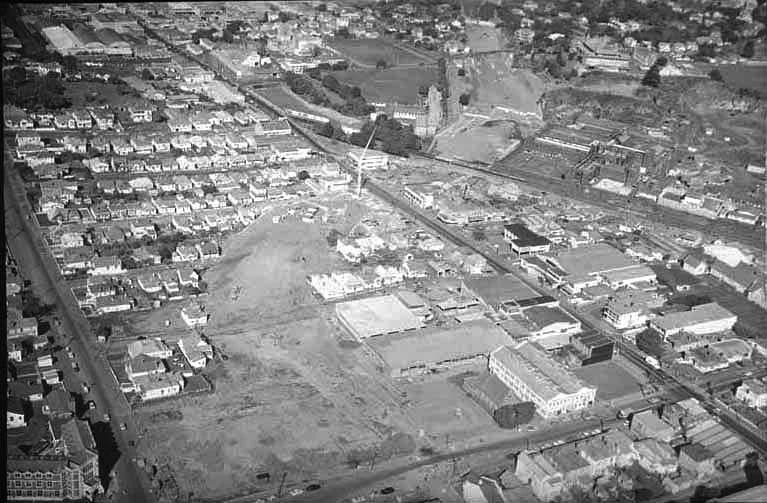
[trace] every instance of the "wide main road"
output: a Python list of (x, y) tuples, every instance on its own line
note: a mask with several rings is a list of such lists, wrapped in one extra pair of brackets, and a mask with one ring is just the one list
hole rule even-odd
[[(136, 453), (129, 445), (129, 440), (135, 440), (135, 427), (132, 420), (132, 411), (120, 389), (105, 359), (94, 350), (97, 342), (89, 323), (80, 310), (71, 291), (61, 277), (54, 259), (48, 251), (32, 218), (33, 213), (27, 201), (24, 186), (13, 166), (13, 161), (7, 150), (4, 162), (4, 205), (7, 243), (22, 272), (45, 302), (53, 304), (58, 308), (64, 333), (71, 337), (70, 344), (78, 355), (83, 374), (89, 377), (90, 392), (86, 399), (94, 400), (99, 414), (110, 412), (111, 428), (121, 453), (114, 470), (121, 491), (116, 500), (126, 503), (154, 502), (148, 487), (148, 481), (130, 460)], [(120, 423), (126, 423), (127, 431), (121, 431)]]

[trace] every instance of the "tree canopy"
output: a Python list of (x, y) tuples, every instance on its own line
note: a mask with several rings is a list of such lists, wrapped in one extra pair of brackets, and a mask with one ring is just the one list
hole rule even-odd
[(521, 425), (529, 423), (533, 418), (537, 409), (533, 402), (522, 402), (503, 406), (494, 411), (493, 418), (500, 427), (508, 429), (514, 429)]

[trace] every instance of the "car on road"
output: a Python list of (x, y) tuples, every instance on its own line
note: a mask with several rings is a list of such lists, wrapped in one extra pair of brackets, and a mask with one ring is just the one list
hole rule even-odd
[(82, 385), (82, 389), (85, 393), (89, 393), (90, 391), (90, 389), (87, 383), (83, 382)]
[(395, 490), (394, 488), (389, 486), (382, 489), (381, 489), (380, 493), (384, 495), (393, 493)]
[(94, 410), (96, 409), (96, 405), (94, 401), (93, 400), (89, 400), (88, 403), (88, 408), (92, 410)]
[(314, 483), (316, 484), (311, 484), (305, 488), (307, 492), (311, 491), (315, 491), (320, 489), (322, 485)]
[(103, 415), (103, 420), (108, 423), (109, 422), (111, 421), (111, 417), (109, 413), (107, 413)]
[(120, 423), (120, 429), (121, 431), (125, 431), (127, 430), (127, 426), (126, 423), (122, 422), (124, 423)]
[(288, 493), (292, 496), (297, 496), (305, 492), (304, 491), (304, 490), (298, 488), (294, 488)]
[(526, 427), (527, 431), (535, 431), (537, 430), (537, 426), (529, 424)]

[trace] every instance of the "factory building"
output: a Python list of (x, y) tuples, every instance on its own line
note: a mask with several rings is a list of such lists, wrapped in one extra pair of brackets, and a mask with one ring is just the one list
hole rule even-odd
[(555, 361), (549, 358), (541, 347), (533, 343), (525, 342), (515, 347), (501, 346), (490, 354), (489, 370), (508, 386), (520, 399), (535, 402), (538, 413), (546, 418), (552, 417), (593, 406), (597, 389), (589, 386), (576, 376)]

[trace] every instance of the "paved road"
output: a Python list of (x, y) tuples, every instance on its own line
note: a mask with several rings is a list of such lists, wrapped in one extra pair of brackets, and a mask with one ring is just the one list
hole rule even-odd
[[(538, 445), (605, 426), (617, 424), (619, 420), (614, 419), (604, 420), (597, 419), (565, 423), (535, 432), (517, 432), (508, 434), (510, 438), (458, 451), (453, 451), (433, 456), (404, 465), (366, 473), (359, 473), (327, 485), (320, 490), (285, 499), (284, 501), (321, 503), (326, 502), (338, 503), (356, 492), (375, 487), (376, 484), (391, 478), (419, 468), (475, 454), (500, 450), (511, 451), (518, 451), (533, 446)], [(231, 499), (225, 503), (243, 503), (255, 501), (255, 496), (244, 496)]]
[[(58, 267), (43, 242), (38, 229), (33, 226), (31, 218), (32, 212), (26, 199), (23, 184), (13, 168), (13, 160), (6, 153), (4, 175), (5, 179), (4, 192), (6, 219), (6, 230), (8, 243), (25, 277), (31, 281), (37, 293), (47, 302), (55, 305), (58, 309), (62, 323), (61, 332), (71, 337), (70, 345), (79, 356), (83, 377), (89, 381), (91, 392), (89, 398), (96, 402), (99, 413), (109, 411), (111, 415), (111, 426), (122, 454), (114, 471), (124, 492), (118, 495), (117, 501), (128, 503), (150, 502), (155, 500), (145, 488), (148, 481), (128, 460), (135, 455), (135, 450), (128, 445), (129, 440), (135, 440), (135, 427), (132, 421), (132, 412), (105, 359), (99, 356), (96, 350), (97, 342), (88, 322), (80, 310), (75, 299), (58, 274)], [(123, 421), (128, 427), (127, 432), (120, 431), (120, 425)]]

